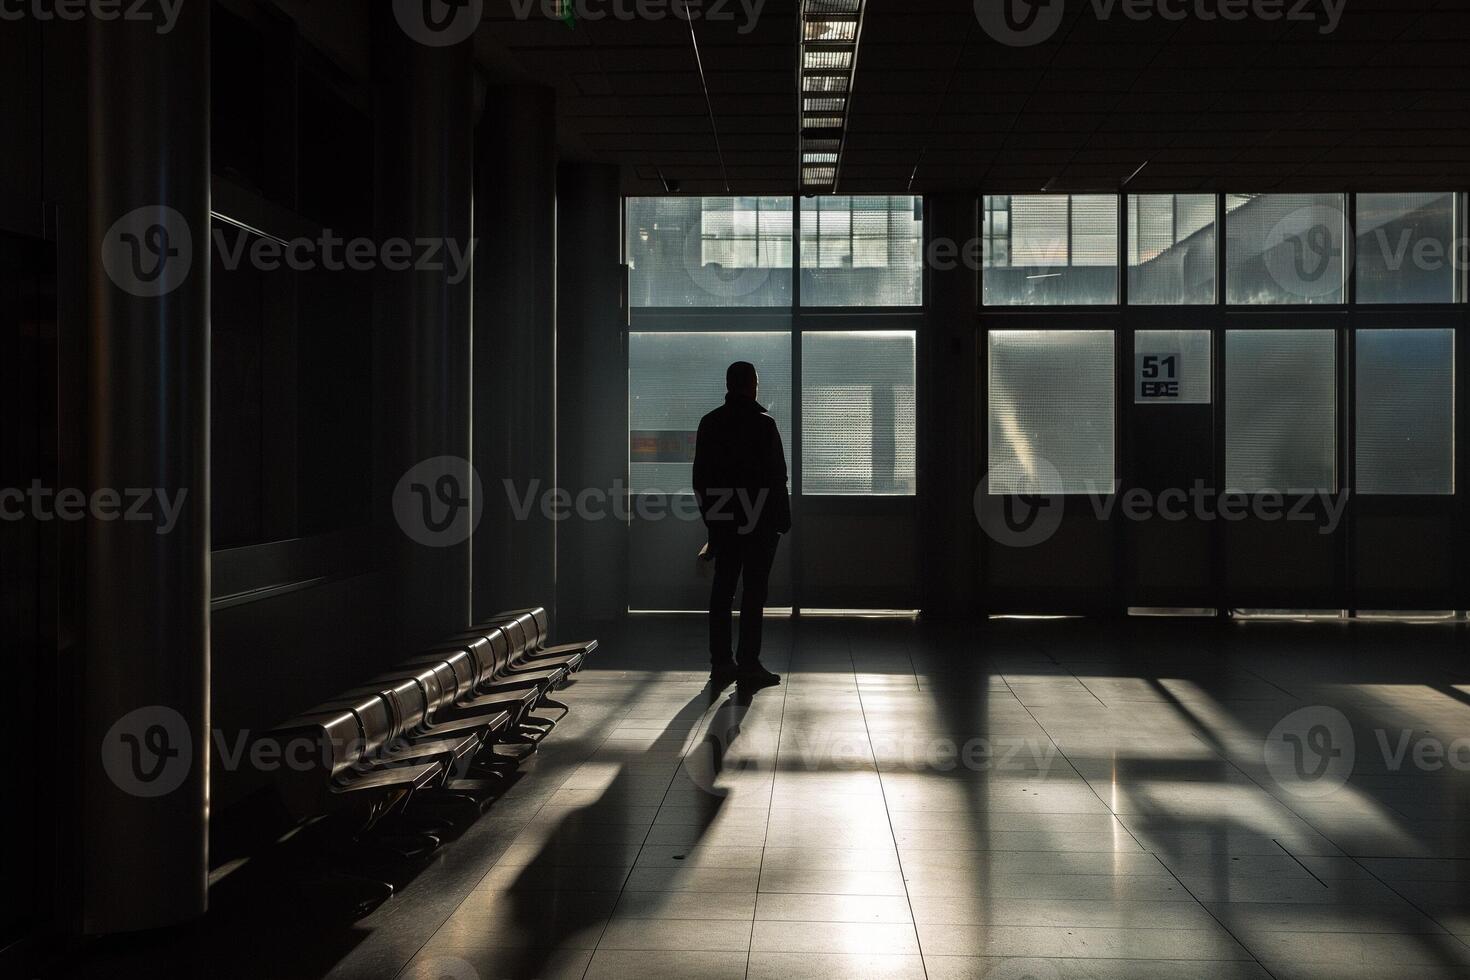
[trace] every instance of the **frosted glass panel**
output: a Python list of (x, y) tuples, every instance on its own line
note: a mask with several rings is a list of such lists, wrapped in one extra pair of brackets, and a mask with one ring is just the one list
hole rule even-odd
[(907, 196), (824, 196), (802, 198), (801, 259), (802, 306), (922, 306), (922, 198)]
[(1135, 372), (1134, 384), (1135, 402), (1142, 404), (1210, 404), (1212, 391), (1211, 368), (1211, 334), (1205, 330), (1145, 330), (1134, 334)]
[(803, 493), (813, 494), (905, 495), (915, 493), (916, 450), (915, 339), (914, 332), (807, 332), (802, 336), (802, 425)]
[(1103, 305), (1117, 303), (1118, 265), (1118, 200), (1114, 195), (992, 195), (982, 198), (983, 300), (986, 305)]
[(726, 369), (733, 361), (748, 360), (756, 366), (760, 382), (759, 399), (776, 420), (789, 456), (791, 407), (791, 334), (783, 332), (742, 333), (637, 333), (629, 335), (629, 418), (630, 488), (635, 492), (691, 492), (694, 440), (701, 417), (724, 402)]
[(1336, 304), (1344, 302), (1344, 269), (1343, 252), (1345, 223), (1344, 198), (1339, 194), (1282, 194), (1274, 195), (1226, 195), (1227, 266), (1226, 275), (1227, 302), (1233, 304)]
[(1454, 337), (1451, 329), (1364, 330), (1356, 331), (1357, 389), (1356, 412), (1356, 490), (1366, 494), (1452, 494), (1454, 490)]
[(1331, 330), (1237, 330), (1226, 333), (1226, 484), (1230, 493), (1336, 491), (1336, 440), (1335, 333)]
[(1128, 248), (1129, 304), (1136, 305), (1212, 304), (1215, 300), (1216, 257), (1215, 196), (1211, 194), (1150, 194), (1128, 196)]
[(792, 293), (792, 200), (787, 197), (757, 197), (681, 198), (628, 198), (626, 217), (626, 253), (629, 266), (630, 303), (633, 308), (764, 307), (790, 306)]
[(1454, 196), (1449, 193), (1416, 194), (1360, 194), (1357, 198), (1356, 300), (1360, 303), (1449, 303), (1454, 301)]
[(993, 494), (1112, 493), (1114, 474), (1114, 337), (1111, 331), (1006, 331), (989, 333), (989, 492)]

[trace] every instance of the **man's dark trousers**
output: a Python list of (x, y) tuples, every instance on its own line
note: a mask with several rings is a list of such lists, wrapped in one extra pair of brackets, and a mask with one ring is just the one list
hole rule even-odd
[(736, 661), (742, 668), (759, 663), (764, 608), (768, 592), (771, 568), (780, 540), (779, 533), (759, 529), (749, 534), (722, 534), (711, 541), (715, 554), (715, 571), (711, 594), (709, 616), (711, 662), (717, 666), (728, 664), (731, 658), (732, 606), (737, 584), (743, 578), (739, 643)]

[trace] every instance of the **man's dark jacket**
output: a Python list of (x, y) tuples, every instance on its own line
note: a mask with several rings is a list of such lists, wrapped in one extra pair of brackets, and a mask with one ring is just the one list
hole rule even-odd
[(725, 404), (704, 416), (699, 425), (693, 469), (693, 486), (712, 538), (733, 534), (771, 534), (788, 532), (792, 524), (784, 447), (775, 421), (756, 400), (727, 394)]

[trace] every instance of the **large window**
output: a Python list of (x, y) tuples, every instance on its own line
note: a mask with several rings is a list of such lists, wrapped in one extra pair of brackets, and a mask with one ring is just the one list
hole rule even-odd
[(907, 196), (822, 196), (803, 198), (801, 218), (801, 301), (803, 306), (826, 307), (917, 307), (923, 304), (922, 198)]
[(1456, 251), (1454, 194), (1448, 193), (1414, 193), (1406, 194), (1359, 194), (1356, 199), (1356, 302), (1367, 304), (1400, 303), (1449, 303), (1455, 300)]
[(784, 332), (654, 333), (636, 331), (629, 336), (629, 455), (630, 489), (634, 492), (691, 492), (695, 437), (701, 417), (724, 402), (726, 369), (733, 361), (744, 360), (754, 363), (760, 378), (760, 400), (776, 421), (789, 455), (791, 408), (791, 334)]
[(862, 495), (898, 495), (915, 493), (916, 451), (915, 332), (867, 331), (863, 332), (808, 332), (802, 336), (802, 436), (803, 492), (807, 494)]
[(1454, 331), (1449, 329), (1364, 329), (1356, 331), (1356, 490), (1365, 494), (1452, 494), (1454, 490)]
[(1128, 196), (1128, 302), (1137, 305), (1161, 305), (1210, 304), (1216, 301), (1216, 245), (1215, 196), (1211, 194), (1147, 194)]
[(628, 198), (626, 220), (626, 256), (629, 267), (630, 305), (635, 308), (766, 307), (790, 306), (792, 299), (792, 201), (789, 197)]
[(1229, 304), (1338, 304), (1345, 301), (1345, 199), (1341, 194), (1275, 194), (1267, 195), (1226, 195), (1226, 296)]
[(1231, 330), (1226, 336), (1226, 485), (1231, 493), (1336, 491), (1336, 333), (1330, 329), (1283, 329), (1275, 330)]
[(1066, 330), (1055, 331), (997, 330), (989, 332), (989, 493), (996, 494), (1112, 493), (1114, 478), (1114, 334), (1110, 331)]
[(991, 195), (982, 199), (983, 303), (994, 306), (1043, 305), (1112, 305), (1118, 301), (1118, 198), (1113, 195)]

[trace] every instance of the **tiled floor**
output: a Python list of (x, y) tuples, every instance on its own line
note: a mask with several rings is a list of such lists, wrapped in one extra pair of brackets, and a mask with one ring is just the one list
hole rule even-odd
[(1172, 622), (1001, 621), (961, 627), (872, 620), (771, 621), (766, 659), (787, 681), (749, 697), (705, 687), (701, 620), (655, 617), (607, 633), (596, 662), (563, 695), (573, 710), (527, 766), (527, 776), (375, 913), (348, 928), (270, 918), (271, 942), (241, 942), (240, 928), (200, 943), (186, 975), (483, 980), (510, 978), (1036, 978), (1279, 980), (1470, 977), (1470, 664), (1463, 627)]
[[(1470, 740), (1437, 769), (1415, 764), (1420, 745), (1470, 736), (1470, 672), (1455, 628), (1169, 624), (1005, 623), (950, 629), (887, 621), (772, 623), (766, 660), (787, 682), (749, 697), (705, 688), (698, 619), (634, 620), (566, 694), (574, 710), (512, 793), (485, 818), (517, 821), (473, 859), (488, 869), (456, 899), (425, 904), (423, 877), (377, 914), (401, 958), (409, 931), (423, 938), (400, 976), (418, 979), (669, 977), (1337, 978), (1470, 976)], [(370, 936), (336, 970), (364, 977), (385, 966)], [(1332, 708), (1350, 721), (1355, 752), (1346, 771)], [(477, 842), (467, 836), (438, 860), (466, 862)], [(418, 919), (416, 931), (393, 924), (394, 906)]]

